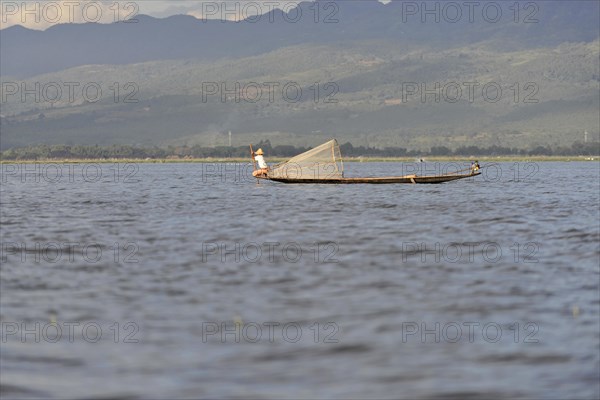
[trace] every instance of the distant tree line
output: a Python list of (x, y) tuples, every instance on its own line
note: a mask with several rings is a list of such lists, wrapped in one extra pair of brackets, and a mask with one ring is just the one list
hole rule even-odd
[[(0, 160), (33, 160), (56, 159), (159, 159), (212, 158), (249, 158), (249, 148), (245, 146), (236, 147), (220, 146), (215, 147), (189, 146), (170, 146), (166, 148), (152, 147), (140, 147), (125, 145), (102, 146), (64, 145), (39, 145), (27, 147), (8, 149), (0, 153)], [(539, 146), (529, 149), (522, 149), (498, 146), (483, 147), (473, 146), (467, 146), (459, 147), (453, 150), (444, 146), (431, 147), (429, 151), (410, 150), (400, 147), (387, 147), (382, 149), (362, 146), (355, 147), (348, 142), (340, 146), (343, 157), (406, 157), (447, 156), (508, 156), (512, 155), (527, 156), (600, 156), (600, 142), (591, 142), (587, 143), (577, 142), (569, 147), (561, 147)], [(262, 148), (268, 157), (275, 157), (288, 158), (306, 151), (311, 148), (282, 145), (272, 146), (269, 139), (254, 145), (254, 149)]]

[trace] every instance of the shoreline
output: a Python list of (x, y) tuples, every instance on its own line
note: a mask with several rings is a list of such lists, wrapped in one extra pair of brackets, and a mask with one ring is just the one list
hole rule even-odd
[[(69, 163), (74, 164), (97, 163), (137, 163), (142, 164), (183, 163), (249, 163), (252, 161), (248, 158), (209, 158), (152, 159), (122, 158), (96, 159), (53, 159), (9, 160), (0, 160), (0, 164), (34, 164), (39, 163), (48, 164)], [(596, 162), (600, 161), (600, 156), (516, 156), (466, 156), (462, 157), (458, 156), (443, 156), (423, 157), (424, 162), (453, 162), (462, 161), (469, 162), (475, 160), (482, 162), (584, 162)], [(414, 157), (350, 157), (346, 158), (342, 158), (343, 162), (403, 162), (414, 163), (419, 162), (419, 159)], [(275, 158), (267, 158), (267, 162), (276, 163), (283, 162), (288, 160), (288, 158), (273, 157)]]

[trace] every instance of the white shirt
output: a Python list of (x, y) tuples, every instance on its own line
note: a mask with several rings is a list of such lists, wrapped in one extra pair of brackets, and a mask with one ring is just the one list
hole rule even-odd
[(256, 154), (255, 159), (257, 162), (260, 169), (267, 168), (269, 168), (268, 167), (264, 159), (263, 155), (257, 155)]

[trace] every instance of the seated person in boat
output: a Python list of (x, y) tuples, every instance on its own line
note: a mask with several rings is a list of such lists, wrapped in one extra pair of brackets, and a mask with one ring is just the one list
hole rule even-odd
[(480, 166), (477, 160), (471, 163), (471, 173), (473, 173), (479, 170), (480, 168)]
[(268, 172), (269, 168), (263, 157), (263, 151), (260, 147), (257, 151), (252, 154), (254, 158), (258, 164), (258, 169), (254, 171), (253, 172), (253, 176), (257, 177), (258, 176), (266, 176)]

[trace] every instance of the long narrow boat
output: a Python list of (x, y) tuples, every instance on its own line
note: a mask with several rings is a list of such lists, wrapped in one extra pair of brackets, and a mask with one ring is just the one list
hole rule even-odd
[(397, 184), (401, 183), (408, 184), (437, 184), (477, 176), (481, 172), (474, 172), (467, 174), (456, 174), (434, 175), (425, 176), (411, 175), (400, 176), (382, 177), (338, 178), (327, 179), (299, 178), (263, 177), (260, 176), (256, 178), (290, 184), (298, 183), (313, 184)]
[(437, 175), (413, 175), (378, 177), (343, 177), (343, 163), (339, 146), (337, 140), (333, 139), (321, 145), (280, 164), (270, 167), (266, 174), (257, 175), (257, 179), (268, 180), (289, 184), (410, 184), (438, 184), (481, 175), (477, 168), (467, 169), (468, 173), (459, 172)]

